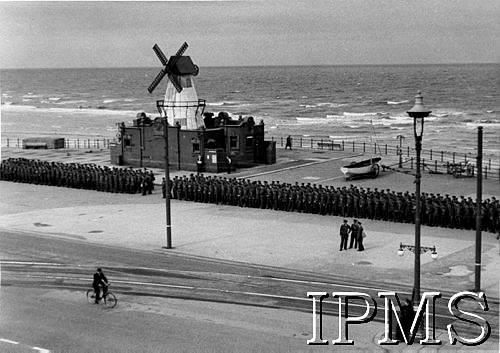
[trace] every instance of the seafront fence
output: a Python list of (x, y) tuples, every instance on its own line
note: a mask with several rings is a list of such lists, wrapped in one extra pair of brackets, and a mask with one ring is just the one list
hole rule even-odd
[[(396, 145), (384, 143), (371, 143), (363, 141), (335, 140), (328, 138), (323, 138), (292, 136), (293, 149), (305, 149), (349, 152), (362, 154), (387, 156), (389, 161), (381, 163), (388, 168), (399, 168), (399, 155), (401, 154), (403, 169), (413, 169), (415, 165), (415, 148), (404, 144), (401, 149)], [(421, 155), (423, 170), (432, 173), (453, 174), (458, 177), (474, 177), (476, 168), (476, 155), (472, 152), (454, 152), (431, 149), (423, 149)], [(76, 139), (65, 139), (65, 149), (109, 149), (111, 145), (117, 143), (115, 139), (102, 138), (100, 139), (78, 138)], [(483, 156), (483, 178), (500, 180), (500, 160), (492, 156)], [(1, 138), (1, 146), (9, 148), (23, 148), (22, 138)], [(276, 142), (277, 148), (286, 148), (286, 137), (272, 136), (271, 140)]]
[[(408, 145), (403, 145), (400, 149), (399, 145), (384, 143), (372, 143), (364, 141), (336, 140), (328, 138), (324, 139), (311, 137), (305, 138), (301, 136), (292, 136), (292, 148), (297, 149), (307, 149), (329, 151), (337, 151), (357, 153), (361, 154), (385, 156), (390, 157), (388, 162), (383, 161), (382, 165), (387, 169), (397, 169), (399, 166), (399, 156), (401, 155), (403, 170), (408, 169), (414, 169), (416, 164), (415, 159), (416, 157), (415, 148)], [(454, 152), (431, 149), (422, 149), (421, 154), (421, 161), (423, 170), (430, 173), (441, 174), (452, 174), (457, 177), (472, 177), (476, 176), (476, 155), (472, 152)], [(497, 157), (483, 155), (483, 178), (488, 179), (500, 180), (500, 159)], [(277, 148), (286, 148), (286, 137), (271, 137), (271, 140), (276, 142)]]
[[(116, 139), (109, 139), (105, 138), (97, 139), (82, 138), (72, 139), (65, 139), (65, 149), (90, 149), (94, 148), (97, 149), (109, 149), (112, 144), (116, 143)], [(23, 148), (23, 138), (2, 138), (1, 143), (1, 147), (14, 148)]]

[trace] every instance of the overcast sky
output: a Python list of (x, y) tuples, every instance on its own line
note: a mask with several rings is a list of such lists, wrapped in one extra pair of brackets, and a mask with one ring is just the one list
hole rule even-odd
[(500, 62), (500, 0), (345, 0), (275, 1), (232, 1), (120, 2), (0, 2), (0, 68), (85, 67), (129, 67), (160, 66), (151, 48), (157, 42), (167, 56), (174, 54), (185, 40), (190, 45), (187, 54), (200, 66), (291, 65), (326, 64), (340, 65), (349, 64), (459, 63)]

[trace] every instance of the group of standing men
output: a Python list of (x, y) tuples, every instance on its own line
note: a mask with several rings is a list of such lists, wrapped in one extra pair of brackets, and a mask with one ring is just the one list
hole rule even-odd
[(360, 222), (356, 219), (353, 220), (353, 224), (349, 225), (347, 219), (344, 219), (343, 223), (340, 227), (340, 239), (341, 237), (340, 247), (339, 251), (347, 250), (347, 244), (349, 239), (349, 235), (351, 236), (350, 239), (349, 249), (352, 249), (353, 247), (359, 251), (364, 251), (363, 239), (367, 236)]
[(90, 164), (51, 162), (34, 159), (18, 158), (10, 158), (0, 162), (0, 180), (34, 184), (38, 184), (74, 188), (95, 190), (106, 192), (134, 194), (140, 192), (142, 195), (151, 194), (154, 188), (154, 175), (152, 171), (128, 168), (111, 168), (94, 164)]

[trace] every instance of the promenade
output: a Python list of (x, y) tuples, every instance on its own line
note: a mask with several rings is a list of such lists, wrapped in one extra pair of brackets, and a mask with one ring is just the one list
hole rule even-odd
[[(102, 244), (234, 261), (328, 274), (336, 274), (362, 281), (378, 281), (386, 287), (391, 284), (412, 286), (414, 254), (407, 252), (401, 257), (396, 254), (400, 243), (414, 244), (414, 225), (371, 220), (362, 220), (367, 235), (364, 253), (351, 250), (340, 252), (338, 231), (343, 218), (339, 217), (245, 208), (171, 200), (173, 250), (161, 249), (165, 244), (165, 205), (160, 188), (156, 187), (153, 194), (148, 196), (106, 193), (95, 191), (6, 182), (0, 181), (0, 227), (4, 229), (41, 234)], [(388, 188), (398, 191), (414, 191), (413, 176), (385, 171), (376, 179), (367, 179), (345, 182), (338, 168), (355, 155), (339, 152), (312, 153), (308, 151), (292, 151), (278, 150), (278, 164), (237, 171), (228, 176), (271, 181), (321, 183), (325, 185), (343, 186), (351, 184), (366, 187)], [(421, 276), (422, 290), (460, 291), (473, 289), (474, 280), (475, 231), (422, 226), (422, 246), (437, 246), (438, 258), (434, 261), (428, 253), (421, 255)], [(495, 234), (483, 232), (481, 286), (489, 298), (499, 298), (498, 268), (500, 268), (499, 244)], [(50, 151), (27, 151), (17, 150), (2, 150), (2, 158), (15, 157), (37, 158), (65, 162), (93, 163), (110, 165), (108, 152)], [(424, 173), (422, 185), (423, 191), (475, 197), (476, 179), (455, 179), (451, 176)], [(498, 195), (498, 181), (484, 181), (483, 190), (485, 195)], [(381, 325), (376, 325), (368, 341), (383, 329)], [(163, 170), (156, 170), (156, 182), (161, 181)], [(173, 171), (172, 176), (190, 174), (186, 172)]]

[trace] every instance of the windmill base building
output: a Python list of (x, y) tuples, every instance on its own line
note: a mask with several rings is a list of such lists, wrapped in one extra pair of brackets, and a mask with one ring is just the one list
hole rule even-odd
[(132, 126), (127, 126), (123, 123), (119, 124), (118, 143), (111, 148), (111, 160), (114, 164), (138, 167), (155, 167), (162, 168), (165, 164), (167, 150), (164, 146), (168, 145), (168, 154), (169, 166), (178, 170), (218, 172), (229, 171), (234, 168), (249, 167), (264, 163), (271, 164), (276, 162), (276, 147), (274, 141), (265, 141), (264, 121), (256, 123), (253, 117), (233, 119), (226, 112), (220, 112), (216, 115), (205, 111), (205, 101), (198, 98), (192, 77), (198, 75), (199, 69), (192, 61), (190, 57), (182, 55), (189, 46), (185, 42), (173, 57), (168, 60), (156, 43), (153, 49), (164, 66), (147, 90), (151, 93), (165, 76), (169, 78), (164, 98), (156, 102), (160, 116), (151, 119), (144, 113), (139, 113)]
[(215, 117), (210, 113), (204, 113), (204, 127), (196, 129), (186, 129), (179, 123), (167, 127), (168, 138), (165, 138), (164, 117), (149, 118), (143, 113), (139, 114), (131, 126), (126, 126), (123, 122), (119, 127), (119, 136), (118, 143), (111, 147), (111, 162), (118, 165), (128, 165), (134, 167), (140, 167), (163, 168), (165, 164), (165, 144), (168, 140), (169, 166), (174, 169), (181, 170), (216, 173), (229, 171), (230, 169), (256, 166), (260, 164), (272, 164), (276, 162), (276, 146), (274, 141), (264, 141), (265, 126), (262, 121), (256, 124), (253, 117), (238, 118), (237, 120), (231, 119), (227, 113), (221, 112)]

